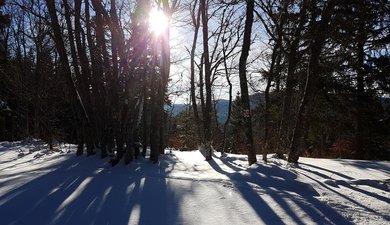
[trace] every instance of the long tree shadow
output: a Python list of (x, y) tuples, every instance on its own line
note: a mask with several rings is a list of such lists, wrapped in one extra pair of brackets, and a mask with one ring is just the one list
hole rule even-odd
[(342, 159), (338, 159), (338, 161), (342, 164), (352, 166), (359, 168), (363, 168), (369, 170), (373, 170), (380, 171), (386, 174), (390, 177), (390, 162), (383, 161), (379, 161), (359, 160), (354, 160)]
[[(305, 165), (303, 166), (311, 167), (317, 170), (320, 170), (328, 172), (332, 174), (334, 174), (345, 179), (351, 179), (353, 178), (349, 176), (339, 172), (331, 170), (317, 166), (311, 164), (303, 163), (301, 161), (300, 165)], [(323, 174), (318, 172), (317, 174), (320, 176), (325, 177), (329, 177)], [(311, 171), (310, 172), (314, 173), (317, 171)]]
[[(302, 183), (296, 180), (297, 175), (290, 171), (282, 169), (274, 165), (256, 165), (261, 167), (255, 171), (248, 169), (247, 173), (243, 174), (238, 172), (230, 173), (225, 171), (214, 161), (208, 161), (211, 167), (216, 171), (229, 177), (235, 187), (256, 212), (259, 218), (267, 224), (286, 224), (286, 221), (277, 213), (278, 209), (271, 208), (269, 201), (265, 200), (268, 196), (297, 224), (305, 224), (308, 217), (313, 222), (319, 224), (353, 224), (347, 220), (334, 210), (314, 197), (319, 195), (309, 184)], [(236, 166), (226, 159), (220, 158), (222, 162), (233, 169)], [(255, 188), (252, 184), (261, 184), (260, 187)], [(293, 209), (291, 205), (292, 201), (296, 205)], [(257, 173), (256, 171), (261, 171), (261, 174)], [(306, 218), (304, 222), (302, 216)], [(302, 213), (306, 215), (298, 215)]]
[[(301, 167), (300, 170), (308, 172), (329, 180), (326, 180), (329, 185), (335, 187), (343, 186), (343, 187), (364, 195), (374, 198), (378, 200), (386, 203), (390, 202), (390, 199), (384, 196), (358, 188), (347, 182), (353, 178), (346, 180), (332, 180), (328, 175), (320, 173), (319, 171), (315, 171), (311, 170)], [(377, 215), (389, 220), (390, 216), (381, 214), (361, 203), (352, 198), (341, 193), (326, 185), (324, 182), (314, 179), (308, 175), (302, 173), (303, 176), (305, 176), (329, 191), (334, 193), (352, 203), (362, 208), (366, 211)], [(370, 185), (372, 183), (367, 181), (367, 185), (371, 186), (377, 189), (379, 185), (374, 186)], [(385, 185), (382, 185), (382, 189), (379, 190), (388, 191)], [(305, 164), (306, 166), (310, 167), (319, 168), (313, 165)], [(323, 169), (328, 172), (332, 171)]]
[[(38, 177), (25, 184), (6, 193), (0, 197), (0, 212), (1, 224), (27, 224), (113, 224), (117, 225), (130, 224), (176, 224), (179, 210), (175, 207), (180, 206), (180, 199), (166, 184), (163, 170), (157, 166), (152, 164), (147, 160), (139, 160), (127, 166), (121, 164), (116, 167), (111, 168), (104, 164), (102, 160), (95, 158), (78, 157), (77, 159), (69, 159), (56, 166), (53, 171)], [(167, 204), (172, 202), (177, 204), (170, 204), (167, 218), (155, 218), (156, 210), (163, 210), (167, 208)], [(146, 193), (152, 193), (149, 197)], [(156, 176), (151, 178), (148, 176)]]
[[(343, 175), (338, 172), (309, 164), (301, 163), (301, 164), (306, 166), (299, 169), (318, 176), (330, 182), (328, 183), (333, 183), (333, 186), (341, 185), (353, 190), (358, 191), (369, 196), (377, 198), (379, 200), (387, 202), (389, 201), (388, 199), (375, 193), (369, 192), (355, 187), (350, 184), (365, 185), (384, 191), (389, 191), (389, 186), (384, 183), (380, 184), (381, 180), (369, 179), (360, 179), (356, 180), (349, 176)], [(359, 161), (355, 163), (350, 160), (346, 162), (350, 165), (356, 166), (359, 168), (369, 169), (376, 170), (384, 172), (389, 173), (386, 169), (385, 161), (382, 165), (378, 165), (378, 162)], [(325, 173), (321, 173), (322, 170), (329, 173), (338, 175), (338, 176), (343, 178), (346, 180), (341, 180), (335, 179)], [(345, 160), (337, 160), (344, 164)], [(311, 170), (310, 168), (314, 168), (316, 170)], [(363, 164), (366, 162), (367, 165)]]

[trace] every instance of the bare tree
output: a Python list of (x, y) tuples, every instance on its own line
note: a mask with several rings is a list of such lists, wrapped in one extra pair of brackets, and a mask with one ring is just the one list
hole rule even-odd
[(201, 14), (202, 25), (203, 45), (204, 70), (205, 81), (206, 97), (205, 107), (203, 111), (204, 124), (205, 152), (205, 156), (206, 160), (211, 160), (212, 158), (211, 139), (211, 127), (212, 105), (212, 100), (211, 77), (211, 68), (209, 50), (209, 46), (208, 41), (209, 43), (208, 26), (208, 8), (206, 0), (200, 0)]
[[(62, 35), (59, 24), (55, 6), (55, 2), (51, 0), (46, 0), (46, 4), (49, 12), (52, 27), (57, 50), (60, 58), (62, 69), (63, 67), (64, 74), (67, 79), (67, 84), (69, 89), (70, 89), (69, 93), (71, 94), (74, 107), (76, 108), (78, 118), (80, 122), (84, 127), (80, 129), (79, 136), (82, 132), (87, 137), (87, 142), (92, 142), (91, 138), (90, 127), (90, 122), (89, 117), (85, 108), (81, 97), (76, 87), (76, 85), (72, 77), (72, 73), (69, 64), (67, 53)], [(79, 155), (82, 154), (82, 148), (83, 144), (79, 142), (78, 153)], [(93, 154), (93, 149), (89, 149), (88, 154)], [(83, 132), (80, 130), (83, 129), (85, 130)], [(81, 136), (79, 140), (83, 139)]]
[(198, 5), (198, 10), (196, 10), (198, 3), (198, 1), (196, 0), (190, 10), (191, 14), (192, 22), (193, 27), (194, 25), (194, 34), (191, 47), (190, 54), (190, 82), (191, 88), (190, 86), (191, 98), (192, 106), (198, 137), (199, 140), (203, 141), (202, 128), (203, 130), (203, 124), (201, 124), (201, 121), (199, 116), (197, 100), (196, 96), (195, 77), (195, 56), (199, 30), (200, 24), (200, 18), (201, 14), (200, 9), (201, 9)]
[(240, 80), (241, 96), (242, 104), (244, 112), (244, 123), (246, 139), (246, 148), (248, 156), (248, 160), (249, 166), (257, 162), (255, 150), (253, 144), (253, 138), (251, 116), (250, 103), (249, 99), (247, 79), (246, 73), (247, 65), (247, 60), (249, 53), (251, 42), (251, 37), (253, 20), (254, 2), (253, 0), (248, 0), (247, 3), (244, 36), (242, 47), (242, 51), (239, 62), (239, 74)]

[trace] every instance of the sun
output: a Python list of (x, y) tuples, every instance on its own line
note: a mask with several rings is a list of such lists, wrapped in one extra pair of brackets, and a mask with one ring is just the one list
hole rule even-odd
[(154, 33), (157, 37), (158, 36), (164, 32), (167, 28), (169, 24), (168, 17), (160, 10), (153, 9), (150, 13), (149, 16), (149, 27), (150, 31)]

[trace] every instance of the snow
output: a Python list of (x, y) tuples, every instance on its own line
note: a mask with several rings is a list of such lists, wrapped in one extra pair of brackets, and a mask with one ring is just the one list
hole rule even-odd
[(148, 159), (139, 159), (126, 166), (123, 162), (111, 168), (107, 159), (100, 159), (98, 155), (75, 157), (76, 147), (71, 145), (60, 146), (54, 151), (49, 151), (44, 143), (37, 139), (17, 142), (0, 142), (0, 212), (1, 224), (111, 224), (115, 225), (130, 224), (257, 224), (389, 224), (390, 216), (390, 162), (301, 158), (299, 167), (292, 167), (269, 154), (269, 164), (263, 164), (258, 156), (259, 163), (248, 167), (245, 156), (230, 154), (222, 157), (215, 151), (213, 161), (207, 162), (199, 151), (184, 152), (169, 150), (161, 156), (159, 164), (152, 164)]

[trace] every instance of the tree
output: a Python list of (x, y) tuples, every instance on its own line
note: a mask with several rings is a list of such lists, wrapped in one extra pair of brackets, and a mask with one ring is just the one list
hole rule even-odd
[(204, 131), (205, 145), (205, 156), (206, 160), (212, 160), (211, 137), (211, 127), (212, 105), (211, 76), (211, 68), (209, 51), (208, 38), (209, 38), (208, 33), (208, 8), (205, 0), (200, 0), (201, 13), (202, 27), (203, 43), (203, 47), (204, 69), (205, 81), (206, 97), (206, 101), (205, 106), (203, 110)]
[(249, 53), (251, 41), (251, 36), (253, 20), (254, 2), (253, 0), (248, 0), (247, 2), (245, 27), (242, 47), (242, 51), (239, 62), (239, 71), (241, 94), (242, 103), (243, 107), (245, 132), (246, 136), (246, 146), (248, 154), (248, 161), (249, 165), (255, 164), (257, 160), (253, 144), (253, 139), (250, 106), (248, 90), (246, 72), (247, 65), (246, 64)]
[(382, 57), (382, 52), (386, 51), (386, 44), (384, 44), (389, 38), (388, 34), (389, 29), (385, 28), (385, 24), (389, 22), (389, 16), (385, 11), (390, 7), (389, 3), (373, 1), (365, 1), (361, 2), (343, 2), (338, 9), (342, 14), (338, 15), (335, 20), (335, 33), (334, 42), (342, 46), (344, 52), (343, 56), (348, 66), (353, 72), (348, 74), (356, 81), (350, 84), (354, 98), (353, 107), (355, 116), (355, 158), (359, 159), (370, 158), (373, 149), (379, 149), (380, 147), (372, 147), (380, 135), (374, 137), (370, 134), (376, 133), (371, 125), (375, 124), (380, 127), (379, 119), (373, 116), (383, 114), (378, 109), (381, 107), (375, 107), (379, 102), (374, 86), (375, 78), (372, 77), (372, 71), (373, 67), (369, 66), (370, 62)]
[(196, 96), (195, 79), (195, 56), (199, 30), (200, 25), (201, 7), (199, 6), (197, 11), (196, 8), (198, 4), (197, 0), (193, 3), (193, 7), (191, 7), (191, 12), (192, 24), (194, 27), (194, 32), (193, 39), (191, 47), (190, 56), (190, 85), (191, 98), (192, 106), (197, 133), (198, 138), (202, 143), (204, 138), (202, 132), (203, 128), (203, 124), (201, 124), (200, 116), (199, 116), (197, 100)]
[[(193, 35), (187, 49), (189, 59), (178, 62), (184, 68), (180, 73), (189, 75), (190, 104), (193, 112), (185, 115), (186, 124), (197, 127), (194, 141), (206, 144), (206, 160), (212, 159), (211, 145), (224, 152), (232, 139), (245, 139), (243, 152), (248, 153), (248, 164), (256, 162), (254, 139), (263, 145), (263, 158), (274, 149), (280, 158), (289, 149), (289, 161), (296, 164), (301, 153), (326, 156), (332, 155), (344, 148), (342, 156), (361, 158), (374, 158), (382, 154), (388, 145), (386, 99), (382, 98), (389, 93), (388, 65), (389, 39), (389, 4), (385, 1), (260, 1), (180, 1), (176, 0), (136, 1), (114, 1), (64, 0), (57, 2), (46, 0), (46, 7), (39, 1), (14, 0), (6, 5), (0, 0), (0, 100), (7, 103), (14, 113), (13, 129), (19, 137), (30, 136), (46, 139), (48, 143), (63, 132), (70, 142), (78, 142), (78, 155), (83, 153), (85, 144), (89, 155), (99, 148), (102, 156), (114, 155), (113, 165), (125, 157), (125, 163), (130, 163), (134, 154), (134, 142), (141, 141), (152, 150), (151, 160), (157, 163), (159, 154), (164, 153), (166, 131), (164, 105), (170, 102), (168, 93), (172, 63), (169, 27), (157, 35), (150, 31), (149, 14), (154, 9), (192, 29)], [(222, 128), (217, 119), (218, 90), (229, 98), (228, 115)], [(249, 100), (248, 79), (253, 90), (264, 92), (264, 104), (251, 111)], [(240, 78), (240, 108), (231, 95)], [(243, 124), (245, 133), (238, 132), (233, 124)], [(260, 21), (263, 27), (253, 32), (258, 26)], [(253, 44), (262, 48), (253, 48)]]
[(299, 145), (303, 137), (303, 133), (310, 107), (312, 102), (315, 97), (319, 82), (318, 74), (320, 70), (319, 63), (319, 59), (321, 52), (323, 46), (327, 36), (325, 33), (329, 26), (329, 22), (331, 18), (334, 8), (336, 4), (336, 1), (331, 0), (325, 5), (321, 15), (321, 19), (318, 25), (314, 26), (314, 20), (311, 21), (312, 25), (312, 31), (313, 37), (309, 46), (310, 52), (309, 64), (308, 64), (306, 81), (304, 93), (299, 109), (297, 117), (297, 121), (294, 128), (293, 135), (289, 151), (288, 162), (293, 163), (298, 163), (299, 156), (301, 152)]
[[(49, 12), (52, 27), (54, 35), (54, 40), (56, 44), (57, 51), (58, 51), (61, 63), (62, 69), (63, 67), (65, 77), (67, 77), (67, 85), (69, 89), (69, 93), (71, 94), (74, 107), (75, 107), (79, 121), (83, 124), (85, 131), (83, 132), (88, 138), (88, 142), (91, 143), (92, 141), (90, 135), (90, 121), (82, 99), (77, 88), (75, 83), (72, 77), (72, 73), (70, 68), (66, 50), (63, 38), (61, 32), (55, 7), (55, 2), (50, 0), (46, 0), (46, 4)], [(84, 145), (79, 143), (78, 154), (82, 154), (82, 149), (83, 148), (79, 147)], [(93, 154), (93, 150), (90, 146), (88, 149), (88, 155)], [(83, 131), (79, 130), (79, 134)]]
[[(1, 33), (0, 38), (0, 64), (6, 63), (5, 62), (7, 55), (7, 40), (8, 38), (6, 34), (8, 33), (6, 31), (5, 33), (5, 28), (10, 25), (10, 20), (9, 15), (5, 14), (3, 14), (0, 10), (0, 29)], [(0, 0), (0, 9), (5, 5), (5, 1), (4, 0)]]
[(243, 112), (242, 101), (239, 93), (238, 92), (235, 98), (236, 99), (232, 102), (231, 117), (231, 118), (229, 122), (229, 129), (230, 143), (229, 148), (231, 153), (237, 154), (241, 153), (242, 154), (248, 153), (244, 151), (247, 151), (245, 139), (245, 130)]

